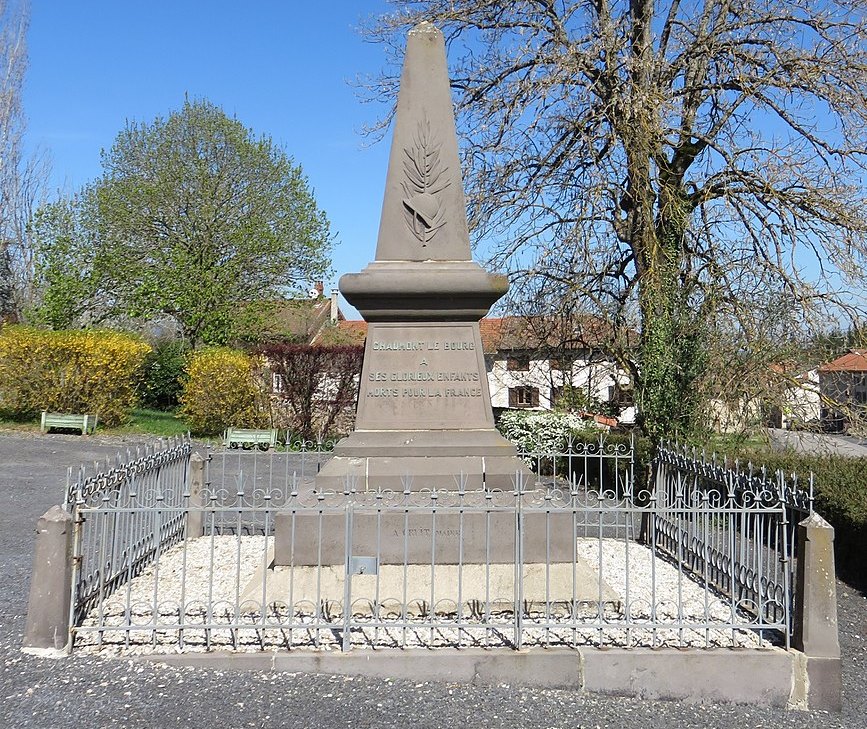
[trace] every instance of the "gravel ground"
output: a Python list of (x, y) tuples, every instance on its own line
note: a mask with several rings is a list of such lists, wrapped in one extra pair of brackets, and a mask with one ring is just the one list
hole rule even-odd
[[(183, 633), (185, 651), (204, 651), (207, 647), (205, 631), (194, 628), (207, 620), (207, 604), (214, 606), (211, 621), (221, 626), (236, 623), (259, 626), (261, 619), (262, 568), (270, 541), (263, 536), (232, 536), (224, 535), (178, 543), (88, 614), (77, 637), (75, 650), (93, 653), (109, 651), (122, 656), (174, 652), (179, 638), (177, 630), (111, 631), (112, 626), (169, 626), (184, 623), (190, 626)], [(772, 645), (752, 631), (725, 629), (642, 629), (641, 623), (650, 619), (652, 603), (660, 620), (672, 622), (679, 616), (685, 623), (732, 623), (731, 604), (707, 594), (703, 588), (646, 548), (633, 544), (628, 553), (630, 631), (608, 627), (602, 640), (605, 644), (634, 647), (684, 646), (705, 647), (755, 647)], [(284, 646), (287, 634), (285, 627), (291, 613), (296, 629), (291, 632), (294, 647), (318, 647), (339, 651), (343, 635), (331, 628), (343, 621), (339, 606), (332, 615), (333, 623), (318, 631), (310, 625), (316, 621), (313, 601), (296, 596), (292, 613), (288, 611), (285, 594), (268, 597), (267, 629), (241, 629), (237, 635), (227, 628), (210, 630), (210, 646), (249, 651), (260, 650), (262, 641), (269, 646)], [(429, 634), (428, 619), (413, 610), (419, 599), (412, 591), (407, 598), (408, 617), (418, 623), (405, 637), (405, 647), (448, 647), (460, 644), (476, 647), (509, 647), (503, 640), (511, 637), (512, 613), (495, 614), (492, 622), (506, 629), (491, 636), (473, 616), (471, 606), (464, 602), (463, 630), (449, 627), (451, 616), (442, 613), (457, 608), (453, 601), (440, 595), (438, 626)], [(626, 543), (616, 539), (578, 538), (578, 554), (591, 565), (601, 562), (605, 579), (621, 601), (605, 604), (605, 618), (612, 621), (624, 619), (627, 569)], [(549, 618), (563, 628), (533, 628), (534, 621), (547, 622), (541, 604), (524, 619), (524, 646), (567, 645), (574, 639), (585, 645), (599, 645), (599, 632), (593, 627), (580, 628), (574, 636), (568, 605), (559, 603), (554, 595)], [(364, 628), (366, 600), (355, 592), (357, 628), (352, 633), (352, 644), (361, 648), (401, 646), (402, 629), (387, 624), (401, 617), (401, 602), (388, 592), (381, 595), (384, 605), (381, 623)], [(428, 566), (408, 566), (404, 583), (411, 589), (424, 583)], [(384, 566), (380, 573), (383, 589), (402, 589), (403, 579), (389, 579), (385, 571), (403, 569)], [(597, 623), (597, 611), (589, 604), (579, 615), (576, 623)], [(751, 622), (746, 614), (735, 618), (742, 624)], [(465, 579), (472, 581), (470, 565), (464, 572)], [(336, 597), (323, 585), (328, 600)], [(343, 586), (336, 584), (337, 594), (342, 595)], [(309, 569), (311, 581), (316, 573)]]
[(54, 435), (40, 437), (0, 434), (0, 643), (3, 659), (0, 674), (0, 727), (172, 727), (203, 726), (252, 727), (386, 727), (412, 725), (416, 728), (472, 723), (490, 727), (726, 727), (813, 727), (826, 729), (867, 726), (867, 596), (845, 583), (838, 583), (838, 606), (844, 665), (844, 709), (842, 715), (794, 712), (743, 706), (717, 706), (576, 695), (571, 692), (364, 679), (294, 674), (228, 672), (194, 668), (177, 668), (81, 655), (66, 659), (47, 659), (24, 655), (18, 650), (23, 633), (33, 546), (33, 527), (38, 516), (61, 499), (66, 465), (112, 455), (120, 443), (99, 438)]

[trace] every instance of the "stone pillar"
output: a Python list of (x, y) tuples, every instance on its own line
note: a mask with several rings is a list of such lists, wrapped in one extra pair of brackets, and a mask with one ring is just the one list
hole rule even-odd
[(56, 504), (38, 519), (36, 545), (32, 573), (27, 617), (23, 645), (25, 651), (47, 651), (64, 649), (68, 646), (73, 562), (73, 516)]
[(793, 638), (793, 647), (804, 653), (806, 666), (806, 697), (809, 708), (838, 711), (842, 708), (841, 668), (836, 605), (835, 563), (833, 550), (834, 530), (820, 515), (813, 513), (798, 525), (798, 555)]
[(199, 453), (193, 453), (190, 458), (190, 478), (186, 533), (186, 539), (201, 537), (204, 533), (204, 526), (205, 514), (203, 510), (206, 505), (205, 485), (204, 472), (205, 460)]

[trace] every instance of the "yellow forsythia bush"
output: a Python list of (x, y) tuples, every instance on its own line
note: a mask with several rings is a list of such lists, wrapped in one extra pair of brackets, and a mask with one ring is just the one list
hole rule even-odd
[(242, 352), (226, 348), (209, 348), (191, 354), (187, 363), (185, 380), (180, 400), (182, 405), (181, 412), (187, 420), (192, 432), (202, 434), (219, 434), (229, 427), (245, 427), (249, 428), (268, 427), (269, 421), (267, 401), (262, 384), (257, 375), (260, 363)]
[(136, 400), (136, 377), (151, 347), (138, 338), (116, 332), (92, 330), (73, 330), (51, 331), (22, 326), (5, 326), (0, 331), (0, 410), (18, 416), (34, 415), (43, 410), (59, 412), (97, 415), (100, 425), (113, 426), (125, 421)]

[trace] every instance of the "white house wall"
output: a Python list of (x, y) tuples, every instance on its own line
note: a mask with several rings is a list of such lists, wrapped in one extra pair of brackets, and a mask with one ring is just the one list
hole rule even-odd
[(799, 386), (788, 387), (785, 397), (782, 410), (782, 427), (789, 429), (793, 424), (817, 422), (821, 414), (821, 398), (818, 371), (814, 369), (805, 373), (799, 378), (800, 382)]
[[(604, 402), (609, 400), (610, 389), (617, 385), (626, 386), (629, 381), (627, 375), (608, 362), (593, 362), (583, 359), (575, 361), (570, 371), (566, 372), (551, 368), (549, 359), (530, 360), (528, 370), (509, 370), (506, 358), (497, 357), (489, 361), (488, 380), (493, 408), (509, 408), (509, 388), (533, 387), (539, 390), (539, 410), (552, 408), (551, 387), (562, 387), (567, 383)], [(635, 410), (632, 406), (621, 412), (620, 422), (634, 422)]]

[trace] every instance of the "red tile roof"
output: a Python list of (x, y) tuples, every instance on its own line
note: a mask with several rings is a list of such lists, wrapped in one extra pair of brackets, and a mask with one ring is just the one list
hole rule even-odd
[(852, 349), (846, 354), (834, 360), (819, 367), (819, 372), (867, 372), (867, 349)]

